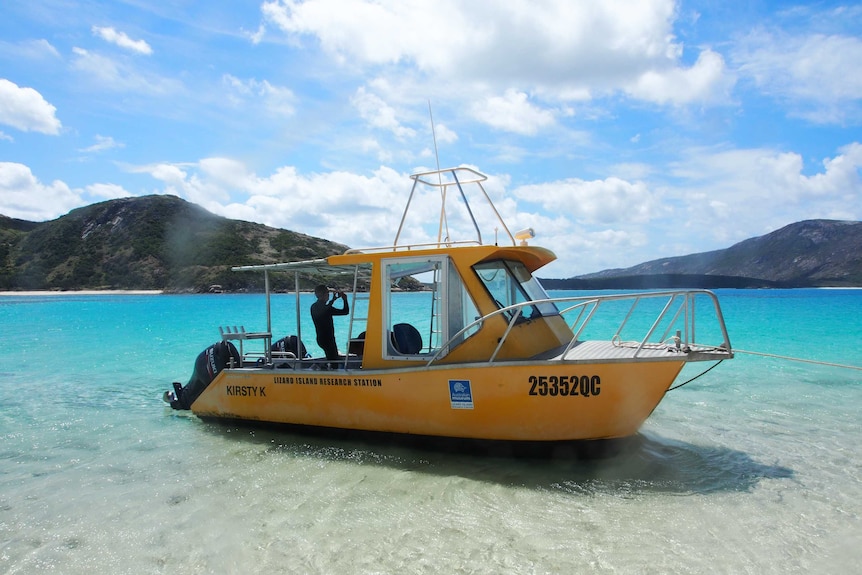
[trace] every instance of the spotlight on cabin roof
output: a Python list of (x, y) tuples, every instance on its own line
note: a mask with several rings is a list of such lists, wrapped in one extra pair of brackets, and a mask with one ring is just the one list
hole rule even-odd
[(527, 240), (535, 237), (535, 234), (533, 228), (526, 228), (515, 233), (513, 237), (517, 240), (520, 240), (520, 245), (525, 246), (527, 245)]

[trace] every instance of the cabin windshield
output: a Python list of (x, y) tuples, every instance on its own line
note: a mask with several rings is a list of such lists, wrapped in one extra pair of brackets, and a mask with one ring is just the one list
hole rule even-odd
[[(473, 268), (489, 293), (500, 308), (537, 300), (542, 300), (550, 298), (542, 287), (521, 262), (508, 260), (497, 260), (476, 264)], [(558, 315), (559, 311), (553, 302), (547, 302), (531, 305), (526, 305), (521, 308), (521, 317), (525, 319), (534, 319), (545, 316)], [(516, 310), (508, 310), (505, 315), (510, 319), (515, 316)]]
[[(449, 341), (449, 348), (459, 344), (479, 330), (477, 325), (459, 335), (460, 330), (480, 317), (478, 310), (463, 284), (455, 266), (447, 256), (436, 256), (429, 258), (398, 258), (383, 262), (385, 323), (387, 327), (383, 349), (389, 359), (406, 358), (437, 353)], [(444, 349), (443, 354), (448, 353), (449, 349)]]

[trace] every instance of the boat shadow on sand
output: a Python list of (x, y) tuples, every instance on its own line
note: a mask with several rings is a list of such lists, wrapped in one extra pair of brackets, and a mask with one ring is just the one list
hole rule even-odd
[(583, 494), (607, 493), (622, 497), (652, 492), (683, 495), (750, 491), (763, 479), (793, 479), (794, 470), (780, 465), (759, 463), (746, 453), (716, 445), (699, 445), (642, 433), (623, 439), (558, 443), (553, 445), (519, 442), (497, 442), (423, 437), (231, 422), (207, 421), (205, 427), (212, 432), (229, 438), (268, 446), (262, 451), (268, 456), (291, 456), (316, 457), (326, 461), (348, 461), (366, 465), (381, 465), (404, 471), (445, 476), (454, 476), (508, 486)]

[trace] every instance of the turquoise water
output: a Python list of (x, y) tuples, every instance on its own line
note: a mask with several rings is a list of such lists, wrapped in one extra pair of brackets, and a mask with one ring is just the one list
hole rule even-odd
[[(263, 297), (258, 295), (0, 297), (0, 324), (5, 335), (0, 374), (0, 573), (725, 573), (852, 572), (862, 559), (862, 372), (742, 354), (665, 398), (637, 437), (601, 458), (563, 452), (549, 458), (515, 458), (499, 454), (456, 453), (362, 438), (309, 436), (283, 431), (210, 423), (165, 407), (159, 396), (173, 380), (187, 381), (196, 354), (218, 339), (218, 324), (263, 329)], [(862, 366), (862, 290), (732, 290), (719, 292), (734, 348)], [(274, 333), (292, 333), (293, 297), (283, 294), (273, 298)], [(706, 364), (687, 365), (682, 378), (696, 375)]]

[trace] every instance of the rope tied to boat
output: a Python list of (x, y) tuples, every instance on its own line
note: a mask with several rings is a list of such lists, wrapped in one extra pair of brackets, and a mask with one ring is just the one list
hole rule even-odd
[(744, 350), (734, 348), (732, 352), (781, 359), (790, 361), (794, 361), (812, 364), (826, 366), (862, 371), (862, 367), (844, 364), (807, 359), (760, 352)]
[[(807, 359), (753, 351), (736, 349), (734, 347), (733, 354), (739, 353), (799, 362), (838, 368), (862, 371), (862, 367), (844, 364)], [(704, 375), (722, 363), (725, 360), (719, 360), (713, 365), (701, 373), (682, 383), (668, 389), (666, 393), (680, 388)]]
[(699, 374), (682, 383), (667, 389), (665, 393), (678, 389), (682, 387), (704, 375), (716, 367), (725, 360), (720, 360)]

